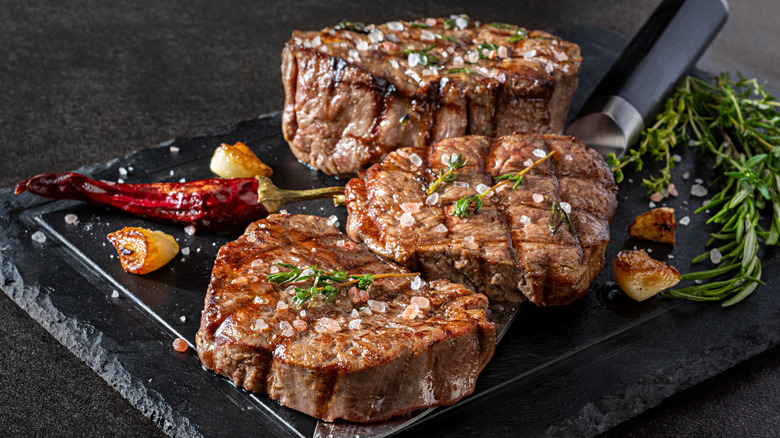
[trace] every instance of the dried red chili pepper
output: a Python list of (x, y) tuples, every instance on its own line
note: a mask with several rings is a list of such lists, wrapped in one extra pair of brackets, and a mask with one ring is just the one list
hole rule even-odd
[(278, 211), (281, 206), (291, 202), (332, 197), (337, 206), (343, 203), (343, 187), (296, 191), (279, 189), (267, 178), (261, 177), (224, 179), (216, 178), (180, 183), (159, 183), (137, 184), (121, 183), (92, 179), (78, 173), (51, 173), (36, 176), (19, 184), (14, 192), (18, 195), (26, 191), (48, 198), (77, 200), (96, 205), (113, 207), (140, 217), (193, 226), (200, 229), (222, 232), (241, 231), (252, 221), (266, 217), (270, 213)]

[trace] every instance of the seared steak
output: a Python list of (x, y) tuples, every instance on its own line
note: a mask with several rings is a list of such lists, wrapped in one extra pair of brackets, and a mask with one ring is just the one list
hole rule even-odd
[[(428, 280), (444, 278), (465, 284), (495, 300), (519, 301), (526, 297), (538, 305), (563, 305), (583, 296), (603, 266), (605, 249), (609, 239), (609, 222), (615, 213), (617, 187), (609, 168), (600, 156), (569, 136), (518, 134), (496, 138), (470, 136), (443, 140), (427, 148), (406, 148), (397, 150), (346, 184), (348, 216), (347, 233), (354, 239), (365, 243), (370, 249), (422, 274)], [(466, 219), (452, 214), (456, 201), (494, 184), (496, 177), (521, 171), (550, 151), (557, 153), (525, 174), (519, 186), (514, 189), (510, 185), (486, 196), (483, 210), (476, 215), (472, 206)], [(465, 167), (455, 172), (460, 176), (455, 182), (446, 183), (433, 195), (426, 197), (423, 182), (430, 183), (451, 157), (460, 152), (468, 160)], [(568, 211), (574, 234), (563, 224), (553, 233), (550, 227), (552, 201)]]
[[(322, 297), (297, 308), (293, 301), (293, 285), (269, 282), (266, 276), (280, 270), (279, 262), (353, 274), (409, 273), (403, 268), (377, 256), (349, 239), (323, 218), (280, 214), (252, 223), (241, 237), (221, 248), (213, 270), (197, 340), (198, 353), (204, 366), (249, 390), (267, 394), (286, 406), (329, 421), (339, 418), (360, 422), (380, 420), (420, 408), (453, 403), (472, 392), (479, 373), (494, 353), (496, 342), (496, 327), (490, 320), (487, 297), (448, 281), (423, 282), (412, 277), (381, 278), (369, 287), (367, 296), (343, 291), (329, 302)], [(304, 289), (310, 287), (310, 281), (293, 284)]]
[(348, 23), (318, 31), (295, 31), (282, 53), (282, 73), (286, 99), (283, 116), (283, 133), (296, 158), (331, 175), (352, 176), (399, 147), (423, 147), (442, 139), (470, 134), (500, 136), (522, 131), (541, 133), (561, 133), (580, 69), (581, 59), (578, 46), (541, 31), (533, 31), (500, 23), (479, 24), (462, 17), (447, 19), (427, 19), (413, 23), (396, 21), (375, 26)]

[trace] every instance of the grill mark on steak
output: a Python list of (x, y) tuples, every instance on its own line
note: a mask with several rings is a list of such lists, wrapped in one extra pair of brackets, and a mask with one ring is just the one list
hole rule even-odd
[[(205, 301), (205, 307), (196, 339), (199, 357), (205, 367), (229, 378), (237, 385), (252, 391), (267, 394), (284, 405), (328, 421), (338, 418), (359, 422), (376, 421), (424, 407), (453, 403), (472, 392), (478, 374), (493, 355), (496, 341), (496, 327), (490, 320), (487, 298), (450, 281), (436, 281), (425, 284), (418, 290), (411, 290), (411, 278), (379, 278), (369, 290), (372, 299), (385, 302), (386, 312), (369, 314), (360, 309), (360, 328), (349, 327), (353, 309), (364, 307), (365, 303), (354, 304), (342, 293), (329, 303), (315, 300), (313, 307), (304, 307), (305, 314), (291, 304), (290, 286), (270, 283), (265, 279), (280, 260), (303, 267), (315, 265), (324, 270), (342, 269), (349, 274), (374, 273), (403, 273), (408, 271), (379, 257), (360, 244), (350, 250), (345, 244), (349, 239), (319, 216), (273, 215), (250, 225), (242, 236), (222, 247), (217, 257)], [(406, 320), (401, 315), (413, 296), (427, 297), (431, 306), (421, 310), (422, 317)], [(323, 318), (331, 318), (339, 323), (339, 331), (317, 331), (317, 322)], [(282, 324), (291, 324), (298, 319), (305, 321), (307, 326), (301, 331), (296, 326), (286, 335)]]
[[(497, 138), (470, 136), (440, 141), (429, 148), (407, 148), (394, 151), (381, 161), (347, 183), (346, 192), (348, 213), (347, 232), (353, 239), (363, 242), (374, 251), (424, 275), (426, 279), (445, 278), (465, 284), (495, 300), (519, 301), (526, 297), (538, 305), (563, 305), (583, 296), (603, 266), (604, 251), (609, 240), (609, 224), (617, 205), (617, 187), (608, 166), (598, 154), (570, 137), (551, 135), (518, 134)], [(537, 150), (546, 154), (554, 149), (557, 153), (528, 172), (517, 190), (510, 186), (485, 197), (483, 211), (464, 219), (452, 214), (456, 200), (476, 193), (475, 187), (480, 183), (490, 187), (498, 176), (518, 172), (527, 167), (528, 160), (538, 161)], [(439, 188), (437, 205), (428, 206), (420, 181), (431, 182), (439, 170), (445, 168), (441, 156), (462, 153), (467, 162), (455, 183), (448, 183)], [(575, 233), (571, 233), (562, 225), (553, 236), (548, 227), (551, 203), (569, 202), (571, 209), (570, 217)], [(403, 203), (420, 203), (420, 210), (411, 226), (405, 227), (400, 224)], [(416, 168), (408, 158), (413, 153), (423, 158), (421, 166)], [(543, 197), (540, 203), (534, 195)]]
[[(283, 132), (295, 156), (304, 163), (332, 175), (351, 176), (398, 148), (411, 146), (422, 147), (444, 138), (469, 134), (495, 136), (524, 131), (543, 133), (562, 133), (570, 99), (576, 87), (581, 60), (577, 46), (540, 31), (527, 31), (528, 38), (510, 43), (514, 30), (495, 29), (485, 25), (463, 29), (444, 29), (444, 21), (440, 18), (429, 30), (406, 26), (402, 32), (390, 30), (386, 24), (367, 27), (382, 32), (385, 43), (392, 36), (399, 44), (372, 43), (367, 34), (329, 28), (316, 32), (295, 32), (283, 51), (282, 68), (285, 85), (285, 110), (283, 114)], [(508, 58), (480, 59), (473, 63), (454, 60), (475, 55), (479, 43), (495, 44), (506, 49)], [(438, 66), (410, 65), (404, 49), (423, 50), (435, 44), (430, 52), (442, 62)], [(455, 40), (437, 39), (431, 42), (422, 38), (423, 32), (436, 33)], [(321, 87), (322, 75), (331, 75), (327, 91)], [(333, 118), (328, 109), (342, 117), (338, 121)], [(400, 123), (405, 113), (410, 115), (406, 123)], [(468, 73), (457, 72), (458, 68), (468, 68)]]

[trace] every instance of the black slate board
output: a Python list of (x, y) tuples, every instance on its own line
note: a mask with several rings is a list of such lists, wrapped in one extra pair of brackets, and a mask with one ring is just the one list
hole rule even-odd
[[(64, 201), (55, 202), (2, 190), (0, 196), (0, 281), (1, 289), (143, 412), (155, 420), (168, 434), (195, 436), (249, 435), (311, 436), (316, 420), (280, 406), (263, 396), (255, 396), (202, 369), (193, 348), (184, 354), (173, 351), (171, 343), (178, 335), (193, 343), (213, 260), (219, 247), (236, 236), (202, 234), (188, 236), (181, 227), (153, 223), (100, 208)], [(734, 308), (656, 298), (637, 304), (618, 292), (610, 269), (606, 268), (584, 299), (564, 308), (541, 309), (526, 305), (499, 347), (494, 358), (480, 377), (475, 394), (450, 408), (438, 410), (408, 434), (461, 437), (487, 433), (503, 435), (594, 435), (659, 403), (662, 399), (780, 343), (780, 303), (777, 262), (778, 253), (762, 254), (767, 285)], [(281, 137), (279, 113), (231, 126), (203, 136), (177, 140), (100, 165), (80, 170), (92, 177), (114, 180), (120, 178), (119, 168), (129, 169), (128, 182), (192, 180), (209, 177), (208, 159), (218, 143), (244, 141), (275, 170), (275, 183), (284, 188), (303, 188), (344, 183), (313, 171), (294, 161)], [(648, 208), (644, 190), (635, 184), (623, 183), (606, 259), (611, 262), (618, 250), (635, 246), (652, 249), (654, 257), (671, 262), (684, 273), (692, 269), (685, 261), (702, 252), (708, 236), (704, 216), (691, 213), (702, 201), (688, 195), (693, 178), (711, 179), (711, 169), (691, 149), (681, 148), (682, 161), (675, 173), (691, 172), (690, 180), (675, 179), (681, 195), (664, 203), (676, 209), (678, 218), (691, 216), (691, 225), (679, 227), (677, 246), (650, 244), (628, 239), (625, 230), (632, 217)], [(161, 270), (140, 278), (123, 272), (105, 235), (124, 226), (154, 227), (174, 235), (189, 255), (181, 255)], [(564, 32), (564, 37), (581, 44), (587, 60), (571, 111), (575, 113), (625, 41), (598, 28), (580, 28)], [(338, 216), (342, 224), (346, 213), (324, 201), (288, 206), (289, 212)], [(79, 224), (69, 225), (63, 222), (66, 213), (78, 214)], [(48, 238), (41, 244), (29, 236), (40, 229)]]

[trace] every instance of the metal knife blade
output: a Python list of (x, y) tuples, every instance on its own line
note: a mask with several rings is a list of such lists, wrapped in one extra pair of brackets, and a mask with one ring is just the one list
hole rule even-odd
[(664, 0), (637, 33), (592, 94), (566, 132), (603, 154), (614, 153), (619, 159), (638, 138), (640, 134), (659, 110), (668, 96), (705, 51), (725, 22), (728, 14), (727, 0)]

